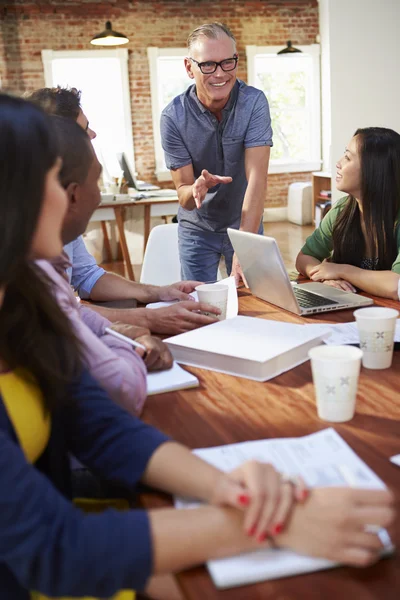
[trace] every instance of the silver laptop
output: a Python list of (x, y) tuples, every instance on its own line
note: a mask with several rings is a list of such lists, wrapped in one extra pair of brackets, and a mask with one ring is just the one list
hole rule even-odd
[(342, 309), (357, 308), (373, 304), (373, 300), (353, 293), (346, 292), (318, 282), (292, 285), (290, 281), (277, 244), (274, 238), (232, 229), (228, 229), (228, 234), (249, 286), (254, 295), (272, 304), (299, 315), (305, 315)]

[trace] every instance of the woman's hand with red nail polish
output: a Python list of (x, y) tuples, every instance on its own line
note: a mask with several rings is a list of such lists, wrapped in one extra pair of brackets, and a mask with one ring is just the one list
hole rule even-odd
[(272, 534), (276, 535), (281, 532), (290, 516), (293, 505), (297, 502), (303, 502), (308, 493), (303, 479), (299, 477), (290, 477), (282, 476), (272, 465), (255, 461), (248, 461), (233, 471), (226, 473), (222, 473), (213, 489), (211, 503), (222, 506), (230, 506), (238, 509), (244, 513), (243, 527), (247, 535), (253, 536), (257, 539), (262, 535)]

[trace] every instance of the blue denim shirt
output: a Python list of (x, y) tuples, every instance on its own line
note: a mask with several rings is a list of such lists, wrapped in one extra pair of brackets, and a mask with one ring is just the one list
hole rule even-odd
[(247, 186), (247, 180), (245, 170), (245, 150), (252, 147), (272, 146), (272, 131), (268, 101), (261, 91), (237, 79), (229, 100), (222, 112), (222, 118), (220, 122), (197, 98), (195, 85), (173, 100), (164, 110), (161, 117), (161, 135), (167, 168), (175, 170), (192, 163), (195, 179), (199, 177), (204, 168), (213, 174), (231, 176), (234, 180), (229, 184), (220, 184), (210, 189), (200, 209), (189, 210), (179, 207), (178, 215), (179, 225), (185, 228), (219, 232), (225, 232), (228, 227), (239, 228), (243, 201)]
[(64, 250), (67, 254), (72, 265), (72, 267), (67, 268), (66, 272), (70, 283), (82, 299), (88, 299), (94, 286), (98, 280), (106, 271), (98, 266), (93, 256), (88, 252), (81, 235), (75, 240), (64, 246)]

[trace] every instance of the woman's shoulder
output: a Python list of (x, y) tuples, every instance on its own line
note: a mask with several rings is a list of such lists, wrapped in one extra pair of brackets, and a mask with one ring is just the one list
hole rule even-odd
[(341, 198), (334, 203), (333, 208), (337, 210), (337, 211), (342, 210), (349, 200), (349, 196), (345, 196)]
[(341, 198), (334, 203), (332, 205), (331, 210), (326, 214), (329, 216), (329, 220), (331, 223), (336, 220), (336, 219), (340, 213), (344, 208), (349, 200), (349, 196), (346, 196)]
[(3, 400), (2, 393), (0, 389), (0, 432), (7, 437), (11, 438), (14, 441), (16, 441), (16, 437), (13, 430), (7, 411), (5, 404)]

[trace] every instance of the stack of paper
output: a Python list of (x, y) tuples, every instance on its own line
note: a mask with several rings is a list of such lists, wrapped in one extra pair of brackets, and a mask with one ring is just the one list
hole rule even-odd
[(172, 337), (165, 340), (176, 361), (180, 363), (195, 366), (261, 381), (266, 381), (308, 360), (308, 351), (313, 347), (321, 344), (326, 331), (322, 329), (316, 332), (303, 326), (242, 316), (238, 316)]

